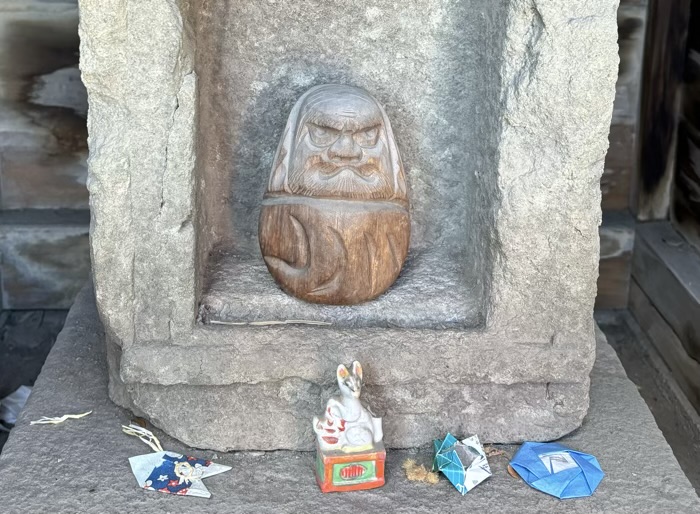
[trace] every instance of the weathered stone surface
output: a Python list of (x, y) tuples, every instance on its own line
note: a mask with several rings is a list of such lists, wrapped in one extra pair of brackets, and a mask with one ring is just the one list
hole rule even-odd
[[(338, 362), (348, 362), (357, 354), (369, 360), (365, 375), (365, 399), (384, 420), (384, 442), (390, 448), (419, 446), (446, 432), (479, 433), (484, 441), (515, 442), (531, 439), (555, 439), (578, 427), (588, 407), (588, 369), (572, 374), (550, 375), (548, 368), (563, 365), (559, 371), (574, 368), (563, 362), (551, 361), (544, 351), (541, 362), (542, 375), (534, 377), (525, 369), (518, 369), (517, 356), (499, 362), (497, 356), (488, 354), (491, 365), (456, 370), (453, 363), (460, 357), (443, 352), (439, 344), (430, 345), (434, 358), (424, 354), (414, 360), (389, 345), (387, 349), (362, 347), (357, 340), (363, 336), (354, 333), (341, 356), (320, 347), (299, 346), (294, 359), (288, 362), (274, 347), (228, 348), (198, 348), (183, 361), (162, 358), (171, 350), (157, 346), (151, 348), (153, 353), (129, 353), (129, 363), (122, 362), (122, 350), (112, 342), (107, 343), (111, 377), (110, 394), (114, 401), (139, 413), (146, 413), (155, 424), (177, 438), (194, 446), (228, 451), (246, 449), (313, 449), (313, 438), (309, 419), (324, 408), (325, 403), (335, 390), (332, 372)], [(202, 362), (206, 359), (225, 364), (189, 374), (187, 361)], [(152, 363), (160, 362), (160, 374), (143, 373)], [(236, 355), (235, 363), (226, 358), (226, 354)], [(506, 376), (500, 370), (505, 366), (512, 375)], [(395, 375), (380, 374), (384, 367)], [(194, 424), (191, 419), (207, 421)], [(308, 355), (316, 355), (310, 363)]]
[(290, 320), (320, 321), (339, 327), (465, 328), (483, 325), (482, 304), (478, 295), (478, 285), (462, 282), (463, 288), (454, 282), (450, 262), (431, 252), (410, 255), (398, 279), (389, 290), (374, 301), (354, 306), (313, 305), (288, 295), (275, 284), (262, 259), (255, 263), (239, 255), (221, 249), (211, 254), (208, 274), (210, 285), (203, 296), (200, 305), (200, 317), (204, 323), (220, 324)]
[[(586, 412), (588, 375), (595, 354), (592, 310), (596, 287), (601, 174), (612, 107), (617, 59), (616, 1), (515, 0), (508, 2), (422, 0), (408, 9), (387, 0), (368, 7), (346, 2), (257, 2), (81, 0), (82, 72), (90, 95), (92, 246), (97, 302), (113, 352), (113, 397), (138, 399), (138, 409), (155, 419), (160, 388), (177, 387), (199, 397), (198, 387), (222, 386), (228, 401), (238, 401), (230, 391), (254, 389), (271, 397), (289, 377), (321, 386), (338, 363), (358, 359), (369, 364), (369, 386), (379, 403), (389, 403), (378, 386), (445, 377), (445, 397), (484, 387), (516, 391), (483, 431), (508, 440), (539, 434), (537, 438), (554, 438), (574, 428)], [(255, 249), (257, 210), (286, 113), (301, 91), (321, 82), (346, 82), (371, 90), (388, 110), (410, 180), (413, 243), (402, 280), (426, 276), (408, 268), (440, 260), (445, 263), (444, 281), (421, 282), (435, 299), (443, 288), (461, 302), (436, 301), (437, 309), (422, 311), (407, 294), (384, 318), (379, 307), (369, 317), (360, 311), (312, 312), (308, 318), (332, 322), (332, 327), (303, 326), (259, 327), (197, 324), (196, 309), (202, 303), (204, 319), (239, 323), (298, 319), (306, 311), (271, 294), (276, 304), (265, 312), (251, 269), (263, 263)], [(547, 399), (529, 405), (533, 411), (500, 433), (498, 417), (523, 399), (530, 386), (542, 391), (547, 383), (561, 385), (569, 396), (563, 415)], [(244, 270), (219, 283), (207, 264), (212, 247), (239, 258)], [(291, 433), (303, 433), (306, 419), (286, 417), (291, 400), (268, 410)], [(162, 421), (169, 432), (183, 434), (184, 419)], [(235, 423), (236, 412), (223, 407), (216, 412), (222, 423)], [(396, 431), (393, 445), (413, 445), (415, 439)], [(205, 444), (226, 448), (223, 432), (216, 432)], [(492, 401), (466, 393), (477, 412)], [(426, 426), (432, 412), (416, 415), (415, 427)], [(539, 414), (548, 424), (532, 423)]]
[(56, 215), (49, 213), (33, 215), (27, 213), (3, 214), (0, 218), (0, 251), (2, 258), (0, 265), (0, 276), (2, 284), (2, 306), (6, 309), (65, 309), (70, 307), (77, 293), (84, 285), (89, 276), (90, 268), (87, 216), (79, 213)]
[[(652, 342), (632, 316), (633, 310), (597, 310), (595, 318), (622, 363), (629, 378), (634, 382), (654, 417), (666, 440), (671, 446), (679, 464), (698, 494), (700, 494), (700, 414), (690, 402), (687, 395), (681, 388), (675, 374), (671, 372), (664, 360), (654, 347)], [(672, 329), (666, 327), (659, 327), (664, 331)]]
[[(389, 448), (405, 448), (424, 444), (449, 432), (469, 434), (478, 433), (485, 442), (518, 442), (523, 440), (556, 438), (577, 428), (581, 422), (581, 413), (586, 412), (588, 383), (560, 384), (519, 384), (511, 386), (494, 384), (465, 385), (458, 387), (434, 379), (418, 383), (367, 387), (365, 401), (384, 418), (384, 443)], [(296, 379), (254, 385), (242, 384), (215, 387), (209, 386), (192, 387), (184, 385), (162, 386), (140, 384), (129, 387), (131, 405), (139, 412), (147, 412), (157, 426), (167, 427), (169, 433), (180, 440), (194, 446), (225, 451), (259, 449), (288, 449), (313, 450), (314, 443), (310, 420), (316, 414), (324, 410), (325, 403), (334, 391), (332, 387)], [(182, 421), (191, 418), (208, 421), (195, 425)], [(221, 415), (222, 406), (234, 413), (231, 417)]]
[[(494, 475), (463, 498), (444, 477), (434, 486), (407, 481), (400, 466), (407, 457), (429, 465), (432, 453), (427, 449), (387, 451), (386, 485), (378, 490), (338, 495), (322, 495), (313, 476), (313, 452), (240, 452), (224, 454), (190, 448), (156, 430), (164, 448), (211, 459), (233, 467), (232, 471), (210, 478), (205, 482), (213, 497), (208, 500), (190, 499), (140, 490), (130, 472), (127, 458), (150, 451), (143, 443), (122, 433), (120, 428), (132, 417), (107, 399), (107, 374), (102, 332), (93, 304), (84, 295), (77, 301), (0, 459), (0, 488), (3, 492), (3, 513), (48, 512), (102, 513), (107, 511), (154, 513), (182, 511), (184, 501), (199, 512), (384, 512), (434, 512), (437, 505), (443, 512), (513, 512), (524, 513), (559, 512), (570, 514), (586, 513), (699, 512), (700, 502), (679, 466), (633, 383), (627, 378), (613, 350), (601, 338), (597, 348), (597, 360), (592, 372), (591, 408), (581, 428), (561, 443), (597, 456), (606, 475), (593, 497), (563, 502), (536, 491), (506, 473), (506, 464), (517, 448), (504, 445), (506, 455), (489, 458)], [(30, 426), (29, 422), (42, 416), (92, 410), (92, 416), (59, 426)]]
[(82, 78), (89, 92), (90, 172), (92, 258), (96, 292), (108, 330), (121, 345), (133, 342), (136, 324), (140, 340), (166, 340), (173, 336), (186, 336), (193, 327), (196, 315), (196, 285), (201, 276), (196, 272), (194, 212), (196, 186), (194, 174), (196, 76), (193, 70), (193, 34), (181, 10), (187, 2), (171, 0), (135, 4), (124, 0), (80, 0), (81, 66)]

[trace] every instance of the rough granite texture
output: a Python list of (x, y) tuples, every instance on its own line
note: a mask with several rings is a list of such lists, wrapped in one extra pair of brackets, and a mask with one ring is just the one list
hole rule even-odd
[[(434, 418), (444, 420), (443, 429), (477, 428), (488, 438), (499, 442), (557, 438), (579, 426), (588, 406), (588, 375), (594, 360), (595, 336), (592, 311), (596, 288), (601, 175), (617, 74), (617, 0), (512, 0), (508, 2), (420, 0), (406, 4), (382, 0), (369, 7), (341, 1), (259, 2), (80, 0), (81, 70), (89, 95), (91, 237), (96, 297), (110, 347), (113, 399), (134, 408), (191, 445), (240, 448), (308, 448), (306, 416), (329, 390), (336, 363), (360, 359), (368, 371), (368, 396), (398, 421), (386, 434), (390, 447), (427, 443)], [(287, 301), (255, 281), (255, 212), (290, 104), (309, 86), (332, 80), (364, 86), (386, 106), (408, 171), (415, 235), (401, 299), (332, 313)], [(197, 320), (201, 305), (204, 321), (255, 321), (266, 315), (287, 319), (333, 317), (331, 327), (301, 325), (268, 327), (208, 325)], [(201, 411), (223, 428), (207, 432), (205, 421), (190, 421), (168, 407), (184, 396), (201, 402)], [(208, 261), (222, 250), (249, 267), (220, 277)], [(419, 281), (421, 264), (443, 261), (442, 280)], [(444, 418), (447, 400), (462, 398), (470, 405), (459, 417)], [(274, 439), (241, 430), (240, 411), (251, 425), (274, 429)], [(499, 413), (475, 423), (474, 414), (494, 409)], [(430, 384), (429, 396), (416, 384)]]
[(216, 252), (209, 273), (210, 285), (200, 307), (200, 317), (206, 323), (218, 324), (278, 320), (297, 320), (318, 321), (344, 327), (462, 328), (477, 327), (483, 323), (480, 300), (474, 292), (475, 286), (471, 289), (455, 287), (452, 264), (435, 253), (424, 252), (419, 255), (411, 253), (398, 279), (388, 291), (373, 301), (353, 306), (322, 305), (305, 302), (285, 293), (275, 282), (262, 259), (252, 261), (242, 256)]
[[(123, 512), (154, 513), (193, 511), (206, 513), (245, 512), (423, 512), (568, 513), (699, 513), (700, 501), (681, 470), (634, 384), (628, 379), (612, 348), (600, 337), (591, 385), (591, 408), (580, 429), (560, 441), (567, 446), (596, 455), (606, 475), (595, 494), (589, 498), (561, 501), (529, 488), (525, 483), (506, 474), (506, 464), (517, 448), (513, 446), (499, 447), (507, 454), (489, 458), (494, 476), (463, 497), (443, 476), (436, 486), (407, 481), (400, 466), (407, 457), (429, 465), (431, 454), (427, 448), (387, 452), (386, 486), (370, 491), (322, 495), (314, 480), (314, 454), (310, 452), (239, 452), (226, 454), (189, 448), (156, 430), (164, 448), (210, 459), (233, 466), (233, 470), (205, 480), (212, 499), (184, 498), (140, 490), (129, 468), (128, 458), (151, 451), (143, 443), (122, 433), (120, 426), (130, 421), (132, 415), (111, 403), (107, 396), (107, 369), (102, 330), (93, 305), (82, 296), (73, 309), (0, 458), (0, 486), (4, 514), (35, 512), (86, 513)], [(30, 419), (93, 410), (92, 416), (55, 426), (29, 426)]]

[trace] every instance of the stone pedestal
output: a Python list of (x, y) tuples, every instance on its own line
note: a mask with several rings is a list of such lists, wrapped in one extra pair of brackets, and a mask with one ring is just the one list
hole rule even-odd
[[(596, 289), (601, 178), (617, 70), (616, 1), (513, 0), (509, 2), (422, 0), (407, 5), (386, 0), (367, 5), (337, 1), (271, 2), (81, 0), (81, 69), (89, 94), (91, 237), (96, 299), (107, 337), (111, 397), (189, 445), (217, 449), (313, 449), (310, 417), (322, 409), (333, 388), (330, 379), (338, 362), (364, 362), (366, 399), (385, 419), (385, 443), (389, 448), (419, 446), (445, 433), (478, 433), (484, 442), (556, 439), (579, 426), (588, 408), (589, 373), (594, 359), (593, 303)], [(332, 82), (365, 87), (383, 104), (392, 123), (409, 181), (412, 238), (407, 261), (397, 282), (381, 298), (352, 308), (310, 305), (282, 293), (266, 271), (257, 246), (257, 219), (272, 159), (291, 106), (311, 85)]]
[[(407, 480), (401, 464), (409, 458), (430, 468), (432, 449), (387, 450), (385, 487), (357, 493), (322, 495), (314, 478), (315, 454), (311, 452), (237, 452), (225, 454), (189, 447), (154, 429), (164, 449), (232, 466), (232, 471), (207, 478), (205, 483), (213, 497), (208, 500), (180, 497), (141, 489), (130, 471), (127, 458), (150, 451), (140, 440), (122, 434), (121, 425), (129, 423), (132, 414), (114, 405), (107, 396), (108, 381), (103, 327), (99, 321), (91, 291), (80, 294), (0, 457), (0, 482), (4, 514), (19, 514), (39, 512), (102, 512), (106, 511), (147, 513), (182, 512), (184, 500), (189, 509), (204, 513), (238, 512), (245, 513), (276, 512), (433, 512), (438, 505), (445, 512), (495, 512), (532, 514), (550, 512), (571, 514), (665, 512), (700, 512), (700, 502), (634, 384), (628, 379), (614, 351), (599, 333), (596, 362), (591, 375), (591, 407), (581, 429), (561, 440), (561, 444), (596, 455), (606, 475), (593, 497), (565, 502), (536, 491), (507, 473), (506, 466), (518, 447), (500, 446), (505, 453), (488, 458), (493, 476), (463, 497), (444, 476), (434, 486)], [(45, 415), (85, 412), (93, 409), (92, 415), (57, 426), (29, 424)]]

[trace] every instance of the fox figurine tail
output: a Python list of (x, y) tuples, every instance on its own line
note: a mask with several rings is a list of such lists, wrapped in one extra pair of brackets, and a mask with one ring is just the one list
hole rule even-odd
[(325, 450), (332, 450), (341, 449), (345, 442), (346, 421), (341, 417), (335, 415), (334, 408), (334, 400), (329, 400), (324, 417), (320, 418), (316, 416), (313, 419), (313, 427), (314, 431), (317, 435), (319, 443)]

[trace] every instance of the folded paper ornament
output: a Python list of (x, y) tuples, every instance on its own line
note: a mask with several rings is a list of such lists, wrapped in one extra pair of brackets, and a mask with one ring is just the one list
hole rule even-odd
[(123, 431), (128, 434), (136, 436), (153, 449), (155, 452), (129, 458), (129, 462), (133, 473), (140, 487), (144, 489), (185, 496), (193, 496), (210, 498), (211, 494), (203, 483), (203, 479), (232, 469), (232, 467), (214, 463), (210, 461), (163, 450), (157, 438), (150, 431), (133, 424), (127, 427), (123, 425)]
[(590, 496), (605, 476), (595, 456), (573, 450), (557, 443), (543, 443), (525, 442), (514, 456), (510, 463), (510, 467), (530, 486), (541, 491), (561, 499), (574, 498)]
[(484, 450), (477, 436), (475, 435), (460, 441), (448, 433), (443, 440), (434, 440), (435, 455), (433, 465), (433, 471), (441, 471), (463, 496), (469, 491), (492, 475)]
[(136, 456), (129, 459), (133, 474), (142, 488), (171, 494), (195, 496), (208, 498), (212, 495), (201, 481), (205, 478), (230, 470), (231, 467), (213, 463), (210, 461), (176, 453), (165, 451)]

